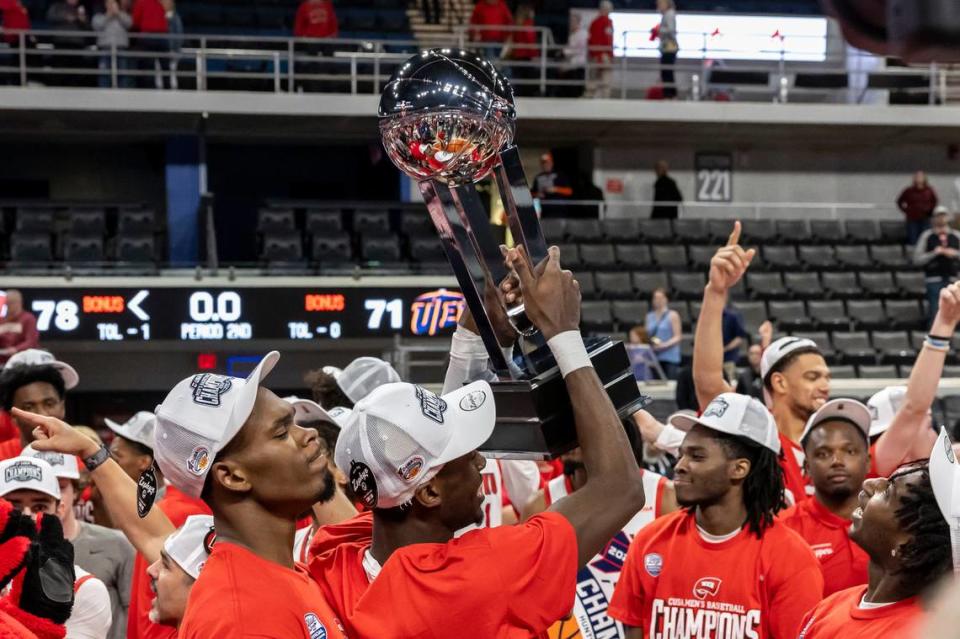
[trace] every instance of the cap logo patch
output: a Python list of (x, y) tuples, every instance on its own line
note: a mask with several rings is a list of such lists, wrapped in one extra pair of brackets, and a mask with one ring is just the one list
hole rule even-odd
[(867, 407), (869, 411), (871, 416), (871, 420), (875, 421), (879, 419), (879, 411), (877, 406), (867, 404)]
[(424, 465), (424, 459), (419, 456), (414, 456), (408, 460), (398, 468), (398, 473), (401, 478), (406, 481), (411, 481), (419, 475)]
[(208, 555), (212, 552), (213, 547), (216, 541), (216, 535), (214, 527), (211, 526), (209, 530), (206, 534), (203, 540), (203, 546), (205, 550)]
[(482, 406), (486, 399), (486, 395), (484, 391), (477, 390), (469, 393), (460, 400), (459, 405), (461, 409), (468, 412), (471, 411), (476, 410)]
[(447, 410), (447, 404), (442, 398), (437, 395), (418, 386), (415, 392), (420, 404), (421, 410), (424, 416), (440, 424), (444, 423), (443, 413)]
[(231, 377), (213, 374), (205, 373), (194, 376), (191, 382), (191, 386), (193, 389), (193, 401), (198, 404), (215, 407), (221, 406), (221, 396), (225, 393), (229, 391), (232, 386)]
[(951, 443), (948, 438), (944, 438), (944, 447), (946, 456), (948, 460), (951, 464), (955, 464), (956, 460), (953, 448)]
[(730, 404), (725, 400), (721, 398), (717, 398), (712, 401), (702, 415), (704, 418), (713, 416), (721, 419), (728, 409)]
[(203, 446), (198, 446), (193, 449), (190, 457), (187, 461), (187, 467), (189, 471), (195, 475), (200, 476), (204, 475), (208, 468), (210, 460), (209, 452), (207, 448)]
[(348, 409), (344, 407), (335, 407), (326, 412), (329, 416), (335, 419), (348, 412)]
[(18, 461), (5, 469), (5, 482), (12, 482), (42, 481), (42, 469), (38, 466), (28, 461)]
[(50, 464), (52, 466), (60, 466), (65, 465), (65, 456), (61, 453), (50, 451), (37, 451), (34, 456), (43, 460)]
[(325, 627), (316, 614), (312, 613), (306, 613), (304, 617), (310, 639), (326, 639), (328, 635)]
[(361, 500), (366, 507), (371, 509), (376, 506), (378, 499), (378, 490), (376, 481), (371, 470), (366, 464), (356, 461), (351, 461), (349, 473), (349, 479), (352, 490)]
[(657, 577), (661, 574), (663, 566), (663, 561), (662, 556), (656, 553), (650, 553), (644, 556), (644, 566), (647, 573), (653, 577)]

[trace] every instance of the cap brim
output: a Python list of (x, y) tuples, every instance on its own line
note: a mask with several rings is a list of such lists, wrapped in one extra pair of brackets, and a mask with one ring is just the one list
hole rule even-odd
[(120, 424), (108, 418), (104, 418), (104, 422), (109, 429), (117, 435), (127, 440), (135, 442), (152, 450), (155, 448), (155, 444), (143, 440), (142, 438), (132, 435), (126, 427), (126, 424)]
[(59, 361), (54, 361), (51, 365), (56, 368), (63, 378), (65, 389), (70, 390), (76, 387), (79, 382), (79, 376), (75, 369), (67, 363)]
[(295, 409), (295, 420), (297, 423), (321, 420), (330, 422), (334, 424), (338, 424), (337, 420), (332, 417), (325, 409), (316, 402), (303, 398), (286, 399)]
[(476, 450), (490, 438), (496, 423), (496, 409), (492, 389), (487, 381), (479, 380), (440, 397), (447, 403), (447, 411), (444, 416), (454, 428), (454, 433), (446, 448), (435, 461), (436, 465), (443, 464)]
[(221, 449), (227, 445), (236, 435), (245, 423), (252, 411), (256, 400), (258, 390), (263, 381), (273, 369), (280, 357), (279, 351), (269, 351), (247, 377), (231, 413), (227, 428), (220, 440), (219, 444)]
[(688, 432), (696, 425), (700, 424), (712, 429), (713, 428), (702, 423), (697, 417), (681, 413), (675, 413), (669, 417), (667, 423), (672, 426), (684, 432)]
[(931, 452), (928, 466), (931, 483), (937, 503), (945, 519), (954, 529), (958, 524), (957, 519), (960, 515), (960, 470), (958, 466), (952, 443), (945, 428), (941, 428), (940, 434)]
[(837, 398), (824, 403), (808, 420), (800, 439), (801, 444), (814, 428), (825, 422), (835, 420), (842, 420), (851, 422), (857, 426), (863, 434), (865, 438), (869, 439), (871, 431), (872, 416), (868, 407), (855, 400), (847, 398)]

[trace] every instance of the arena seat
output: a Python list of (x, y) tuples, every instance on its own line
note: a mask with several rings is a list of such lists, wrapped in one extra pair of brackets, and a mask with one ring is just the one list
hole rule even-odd
[(649, 246), (642, 244), (613, 245), (616, 262), (632, 270), (653, 268), (654, 265)]
[(901, 294), (906, 297), (924, 297), (926, 294), (926, 290), (924, 274), (918, 271), (899, 271), (894, 274), (895, 282)]
[(783, 246), (763, 246), (761, 250), (762, 259), (758, 262), (757, 266), (761, 266), (767, 269), (776, 271), (794, 269), (796, 268), (798, 261), (797, 249), (791, 245), (785, 245)]
[(647, 272), (634, 271), (631, 275), (633, 287), (641, 299), (649, 299), (655, 290), (659, 288), (666, 290), (670, 289), (668, 281), (667, 273), (661, 271)]
[(90, 235), (71, 235), (64, 240), (64, 260), (68, 263), (95, 262), (100, 262), (104, 261), (104, 244), (102, 236)]
[(610, 302), (606, 301), (583, 301), (581, 309), (581, 323), (584, 328), (588, 330), (611, 331), (614, 325)]
[(346, 232), (330, 233), (313, 236), (311, 256), (313, 261), (322, 265), (340, 265), (352, 262), (352, 253), (350, 237)]
[(615, 267), (618, 263), (613, 246), (609, 244), (580, 244), (579, 249), (580, 259), (585, 268), (592, 269), (607, 269)]
[(311, 235), (316, 235), (322, 233), (336, 233), (343, 230), (343, 226), (342, 211), (338, 209), (333, 210), (317, 209), (307, 209), (305, 216), (305, 223), (304, 230)]
[(622, 271), (620, 272), (599, 272), (595, 273), (596, 288), (599, 293), (612, 299), (634, 299), (636, 294), (630, 272)]
[(829, 335), (826, 331), (798, 331), (790, 332), (795, 337), (809, 339), (816, 343), (820, 351), (826, 359), (831, 359), (836, 355), (831, 341)]
[(843, 359), (844, 363), (865, 364), (876, 364), (876, 353), (870, 341), (868, 333), (864, 331), (856, 331), (854, 332), (834, 332), (832, 336), (832, 342), (836, 351)]
[(569, 219), (566, 225), (566, 236), (569, 241), (573, 241), (580, 244), (601, 242), (604, 238), (604, 234), (598, 219)]
[(841, 267), (852, 269), (867, 269), (872, 267), (873, 263), (866, 246), (860, 245), (842, 246), (835, 246), (837, 261)]
[(841, 298), (862, 296), (862, 290), (858, 284), (856, 274), (852, 272), (823, 272), (821, 275), (821, 280), (826, 291), (833, 297)]
[(639, 230), (643, 239), (649, 243), (672, 243), (675, 239), (672, 226), (670, 220), (654, 219), (645, 219), (639, 221)]
[(888, 317), (894, 327), (910, 329), (915, 328), (920, 328), (926, 321), (921, 305), (916, 300), (888, 300), (885, 302), (886, 312)]
[(53, 258), (51, 239), (49, 232), (41, 233), (26, 231), (19, 231), (12, 234), (10, 240), (10, 247), (11, 261), (17, 264), (44, 262), (50, 262)]
[(871, 257), (878, 266), (889, 269), (896, 269), (903, 268), (907, 261), (904, 255), (903, 245), (878, 245), (876, 244), (869, 247)]
[(294, 211), (291, 209), (281, 209), (267, 208), (258, 210), (257, 232), (262, 233), (293, 231), (296, 229), (296, 223)]
[(695, 245), (687, 246), (690, 264), (691, 268), (698, 270), (705, 270), (709, 268), (712, 258), (716, 252), (717, 248), (713, 246)]
[(858, 376), (863, 379), (880, 379), (899, 378), (899, 373), (897, 367), (893, 365), (865, 365), (858, 366)]
[(384, 262), (388, 263), (399, 262), (401, 259), (401, 248), (399, 238), (395, 235), (390, 234), (382, 235), (380, 230), (370, 229), (361, 236), (360, 245), (363, 259), (372, 262)]
[(117, 231), (119, 236), (136, 235), (147, 233), (153, 233), (156, 226), (154, 210), (134, 209), (121, 209), (118, 214), (118, 222)]
[(409, 253), (411, 258), (419, 263), (433, 263), (445, 261), (445, 252), (438, 236), (434, 235), (433, 237), (425, 236), (411, 237), (409, 244)]
[(601, 225), (606, 239), (614, 243), (620, 243), (628, 245), (635, 244), (640, 241), (640, 228), (639, 221), (634, 218), (616, 218), (601, 221)]
[(878, 223), (874, 220), (867, 220), (859, 219), (852, 223), (846, 225), (846, 236), (850, 241), (865, 244), (870, 244), (881, 241), (882, 236)]
[(780, 299), (789, 297), (789, 294), (784, 284), (781, 273), (777, 272), (765, 273), (748, 271), (745, 278), (746, 282), (746, 286), (750, 293), (754, 298), (765, 299)]
[(918, 352), (911, 346), (909, 335), (904, 331), (874, 331), (871, 336), (873, 345), (885, 363), (893, 363), (897, 364), (913, 362), (916, 358)]
[(84, 236), (103, 236), (106, 230), (106, 217), (104, 209), (79, 209), (79, 210), (67, 210), (68, 224), (68, 230), (71, 235)]
[(143, 263), (153, 263), (156, 259), (156, 249), (154, 236), (151, 234), (131, 234), (119, 235), (116, 241), (115, 258), (118, 262)]
[(858, 376), (855, 367), (851, 365), (831, 365), (830, 369), (832, 378), (835, 379), (856, 379)]
[(545, 238), (548, 242), (557, 243), (567, 241), (566, 228), (567, 220), (563, 218), (552, 218), (546, 217), (541, 220), (541, 225)]
[(770, 320), (774, 322), (781, 328), (788, 331), (795, 329), (813, 328), (814, 324), (808, 316), (807, 310), (803, 301), (770, 301), (768, 305), (769, 315)]
[(798, 258), (805, 268), (809, 270), (828, 270), (837, 267), (837, 260), (836, 253), (833, 246), (829, 245), (800, 245), (798, 248)]
[(383, 235), (390, 233), (390, 219), (388, 211), (380, 210), (356, 210), (353, 215), (353, 231), (357, 233)]
[(652, 257), (657, 267), (667, 270), (686, 269), (688, 265), (688, 261), (686, 247), (682, 245), (678, 246), (674, 245), (652, 245), (651, 250)]
[(810, 220), (811, 239), (816, 242), (829, 244), (833, 244), (845, 237), (844, 226), (842, 222), (838, 220)]
[(593, 272), (589, 271), (585, 271), (577, 274), (575, 276), (580, 286), (581, 295), (583, 299), (595, 299), (598, 295), (595, 282), (595, 276)]
[(776, 228), (776, 234), (781, 242), (799, 244), (810, 241), (812, 238), (809, 225), (806, 220), (790, 219), (776, 220), (775, 224)]
[[(778, 233), (775, 224), (770, 220), (747, 220), (742, 223), (742, 240), (747, 244), (766, 245), (777, 241)], [(729, 221), (727, 221), (727, 234), (717, 239), (725, 245), (730, 231)]]
[(710, 233), (704, 220), (700, 219), (694, 219), (682, 218), (674, 221), (673, 225), (675, 234), (677, 238), (686, 244), (705, 242), (710, 241)]
[(823, 297), (823, 288), (818, 274), (813, 272), (793, 272), (789, 271), (784, 273), (784, 281), (785, 285), (793, 297), (801, 299), (814, 299)]
[(26, 233), (44, 233), (49, 234), (54, 227), (55, 212), (53, 208), (27, 207), (19, 207), (16, 213), (15, 231)]
[(299, 262), (303, 260), (303, 251), (302, 236), (299, 230), (277, 230), (263, 234), (262, 245), (260, 259), (269, 263), (274, 262)]
[(843, 302), (839, 300), (824, 300), (820, 299), (808, 301), (808, 312), (811, 319), (816, 326), (822, 329), (833, 330), (843, 329), (848, 330), (850, 326), (850, 322)]
[(847, 301), (847, 312), (854, 324), (859, 329), (866, 329), (881, 328), (888, 326), (888, 322), (885, 310), (881, 301), (876, 299), (858, 299)]
[(751, 335), (756, 335), (760, 325), (769, 318), (765, 302), (759, 301), (743, 301), (734, 303), (734, 308), (739, 311), (744, 322), (744, 326)]
[(677, 299), (700, 299), (703, 295), (703, 290), (706, 283), (706, 275), (701, 272), (689, 273), (678, 272), (674, 273), (670, 273), (669, 278), (673, 292)]
[(614, 319), (620, 327), (627, 327), (644, 324), (646, 315), (649, 311), (649, 303), (645, 301), (631, 301), (617, 300), (612, 302), (612, 315)]
[(864, 292), (872, 296), (885, 297), (894, 296), (899, 293), (899, 289), (896, 285), (892, 273), (886, 271), (881, 272), (861, 272), (859, 275), (859, 280)]

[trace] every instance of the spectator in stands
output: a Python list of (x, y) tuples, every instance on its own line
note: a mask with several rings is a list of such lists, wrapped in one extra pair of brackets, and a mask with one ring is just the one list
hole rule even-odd
[(106, 0), (104, 11), (94, 15), (92, 22), (93, 30), (97, 32), (97, 47), (104, 52), (99, 58), (99, 68), (101, 72), (99, 80), (99, 86), (104, 88), (113, 86), (111, 72), (115, 55), (119, 87), (132, 87), (132, 78), (122, 73), (128, 68), (129, 59), (121, 54), (129, 48), (129, 31), (132, 26), (132, 17), (120, 7), (118, 0)]
[(937, 210), (933, 218), (933, 227), (919, 235), (914, 248), (914, 262), (924, 267), (930, 320), (936, 316), (941, 290), (955, 280), (960, 272), (960, 233), (949, 226), (949, 214), (946, 208), (941, 206)]
[(428, 24), (439, 24), (441, 17), (441, 0), (422, 0), (421, 5), (425, 23)]
[[(573, 190), (567, 177), (562, 173), (556, 170), (553, 156), (551, 152), (545, 152), (540, 157), (541, 172), (534, 177), (533, 184), (533, 196), (542, 200), (557, 200), (570, 199), (573, 194)], [(558, 213), (552, 209), (548, 212)]]
[(665, 290), (657, 287), (652, 296), (652, 310), (647, 313), (645, 325), (651, 344), (668, 379), (677, 380), (681, 358), (680, 343), (682, 339), (682, 323), (679, 314), (669, 308), (669, 300)]
[(725, 376), (732, 382), (736, 382), (736, 365), (740, 358), (741, 346), (749, 336), (744, 325), (742, 315), (728, 304), (723, 308), (722, 324)]
[(171, 55), (168, 63), (169, 69), (169, 83), (172, 90), (178, 89), (178, 83), (177, 72), (179, 60), (179, 53), (182, 48), (184, 28), (182, 20), (176, 8), (175, 0), (161, 0), (165, 13), (168, 24), (168, 31), (171, 35), (168, 41)]
[(479, 44), (481, 54), (492, 60), (496, 60), (501, 56), (502, 46), (509, 34), (500, 27), (511, 26), (514, 22), (513, 17), (504, 0), (477, 0), (476, 4), (470, 18), (470, 25), (475, 28), (470, 31), (471, 41)]
[(907, 218), (907, 242), (912, 245), (916, 242), (920, 235), (929, 227), (931, 214), (935, 211), (938, 201), (937, 195), (928, 182), (924, 171), (917, 171), (915, 175), (911, 186), (903, 190), (897, 201), (897, 205)]
[(660, 75), (663, 88), (663, 98), (668, 99), (676, 98), (676, 90), (673, 66), (677, 57), (678, 49), (676, 19), (676, 11), (674, 0), (657, 0), (657, 9), (661, 14), (661, 21), (656, 29), (656, 35), (659, 40), (660, 64)]
[(0, 320), (0, 364), (5, 363), (13, 354), (29, 349), (38, 347), (39, 339), (35, 316), (24, 309), (22, 293), (15, 289), (11, 289), (6, 292), (6, 314)]
[[(154, 71), (154, 78), (152, 84), (148, 75), (141, 76), (138, 84), (143, 87), (148, 88), (154, 87), (158, 89), (163, 89), (163, 74), (167, 67), (167, 54), (170, 48), (164, 39), (155, 37), (142, 37), (134, 41), (134, 47), (145, 54), (138, 62), (138, 70), (146, 72)], [(165, 9), (159, 0), (136, 0), (132, 11), (133, 31), (145, 36), (169, 33)]]
[(331, 0), (304, 0), (300, 5), (296, 14), (294, 26), (294, 37), (322, 39), (338, 37), (339, 27), (335, 9)]
[(514, 88), (516, 95), (525, 96), (538, 95), (539, 88), (533, 84), (524, 83), (539, 79), (540, 72), (539, 68), (530, 64), (540, 57), (540, 49), (537, 32), (534, 26), (534, 10), (531, 4), (522, 4), (517, 7), (514, 26), (518, 29), (509, 33), (504, 57), (511, 61), (519, 63), (508, 67), (512, 78), (519, 82), (514, 82)]
[[(82, 32), (89, 29), (89, 22), (85, 7), (77, 0), (60, 0), (49, 5), (46, 15), (46, 19), (49, 29), (62, 32)], [(73, 37), (65, 35), (58, 35), (50, 39), (55, 48), (65, 51), (75, 51), (84, 49), (91, 42), (81, 37)], [(56, 57), (56, 66), (65, 69), (76, 69), (85, 66), (86, 58), (71, 55)], [(84, 80), (81, 76), (66, 74), (62, 76), (55, 76), (51, 79), (55, 84), (66, 86), (81, 86)]]
[(669, 166), (665, 160), (659, 160), (655, 165), (655, 172), (657, 176), (654, 185), (654, 192), (653, 196), (654, 204), (651, 214), (652, 219), (676, 219), (678, 215), (678, 204), (683, 201), (683, 196), (676, 183), (668, 174)]
[(2, 23), (0, 23), (4, 33), (3, 37), (3, 41), (12, 46), (19, 46), (19, 35), (10, 31), (27, 30), (31, 28), (29, 13), (20, 0), (0, 0), (0, 13), (2, 13)]
[(760, 368), (762, 352), (762, 347), (758, 344), (754, 344), (749, 347), (747, 354), (748, 365), (737, 377), (736, 392), (740, 394), (745, 394), (763, 401), (763, 384), (760, 372)]
[(570, 20), (569, 34), (567, 44), (563, 49), (564, 66), (559, 74), (559, 79), (566, 83), (553, 90), (556, 97), (581, 97), (584, 92), (584, 87), (588, 46), (588, 34), (583, 25), (582, 19), (579, 13), (571, 13)]
[(601, 0), (597, 17), (591, 23), (589, 28), (588, 45), (590, 64), (590, 80), (587, 87), (587, 95), (591, 97), (610, 98), (612, 70), (611, 66), (613, 55), (613, 23), (609, 16), (613, 8), (613, 4), (608, 0)]

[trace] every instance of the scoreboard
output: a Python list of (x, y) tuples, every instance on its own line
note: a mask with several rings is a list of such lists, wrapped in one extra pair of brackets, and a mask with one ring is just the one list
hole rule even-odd
[[(336, 287), (284, 286), (274, 287), (94, 287), (90, 286), (38, 288), (23, 286), (24, 307), (35, 315), (42, 341), (67, 340), (106, 342), (139, 341), (170, 341), (195, 342), (265, 340), (331, 340), (374, 337), (451, 335), (464, 308), (464, 296), (455, 288), (366, 286)], [(0, 290), (0, 316), (5, 312), (5, 293)]]

